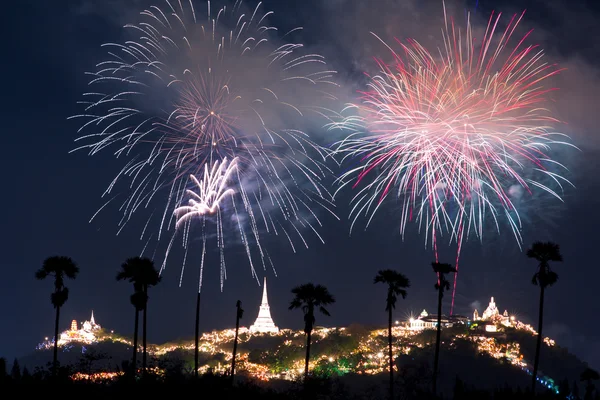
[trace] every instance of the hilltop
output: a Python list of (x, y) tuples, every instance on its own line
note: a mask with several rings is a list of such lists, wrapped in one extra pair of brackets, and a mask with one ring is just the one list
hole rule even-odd
[[(497, 332), (487, 332), (474, 324), (444, 328), (442, 338), (441, 369), (441, 387), (450, 391), (454, 386), (457, 375), (468, 385), (483, 389), (491, 389), (507, 386), (526, 387), (529, 381), (528, 366), (533, 357), (535, 336), (531, 329), (499, 326)], [(331, 376), (376, 376), (386, 370), (387, 329), (371, 329), (358, 324), (343, 328), (317, 327), (314, 332), (310, 366), (316, 375)], [(300, 375), (303, 367), (305, 336), (303, 332), (284, 329), (277, 333), (257, 334), (240, 327), (238, 371), (240, 375), (263, 380), (294, 380)], [(113, 377), (120, 371), (122, 362), (131, 358), (131, 341), (126, 338), (99, 328), (96, 332), (97, 339), (92, 343), (72, 341), (61, 346), (60, 360), (63, 365), (70, 364), (78, 373), (74, 378)], [(429, 380), (429, 364), (433, 358), (434, 330), (415, 331), (405, 327), (394, 327), (394, 352), (398, 355), (399, 379), (409, 387), (427, 387)], [(544, 343), (541, 361), (544, 384), (557, 391), (559, 381), (566, 379), (572, 384), (586, 367), (584, 363), (547, 338)], [(230, 367), (234, 329), (204, 333), (200, 339), (200, 362), (202, 372), (226, 373)], [(151, 365), (165, 374), (179, 373), (193, 370), (193, 358), (194, 340), (190, 339), (158, 345), (149, 345)], [(52, 359), (52, 351), (46, 346), (41, 346), (39, 350), (19, 360), (20, 364), (31, 369), (45, 365)], [(365, 378), (362, 382), (372, 382)]]

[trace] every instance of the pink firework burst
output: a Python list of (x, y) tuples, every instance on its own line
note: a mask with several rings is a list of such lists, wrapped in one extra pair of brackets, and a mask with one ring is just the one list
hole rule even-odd
[[(481, 239), (486, 221), (491, 220), (499, 232), (502, 219), (507, 222), (520, 246), (522, 241), (519, 211), (515, 205), (513, 193), (516, 187), (525, 194), (540, 190), (560, 199), (560, 191), (567, 180), (555, 171), (564, 167), (551, 157), (551, 150), (557, 145), (568, 145), (568, 138), (552, 128), (559, 122), (546, 107), (548, 93), (556, 89), (544, 86), (547, 79), (561, 71), (556, 65), (544, 62), (544, 52), (536, 45), (527, 44), (531, 31), (516, 41), (513, 36), (525, 13), (513, 15), (505, 29), (496, 34), (501, 14), (491, 15), (481, 40), (476, 40), (469, 19), (464, 33), (445, 17), (445, 25), (442, 30), (443, 48), (435, 55), (415, 40), (397, 41), (398, 51), (386, 45), (392, 53), (394, 62), (389, 64), (377, 58), (378, 74), (369, 77), (368, 89), (361, 93), (361, 102), (347, 106), (356, 112), (334, 126), (355, 131), (337, 144), (336, 152), (344, 159), (358, 157), (361, 164), (340, 176), (341, 188), (349, 184), (358, 191), (352, 200), (352, 226), (361, 215), (368, 217), (367, 226), (386, 198), (393, 193), (401, 203), (400, 221), (402, 235), (408, 222), (415, 221), (426, 231), (426, 244), (430, 239), (437, 261), (437, 241), (442, 234), (449, 233), (449, 241), (457, 244), (457, 265), (463, 239), (473, 233)], [(453, 312), (456, 281), (455, 275), (451, 312)]]

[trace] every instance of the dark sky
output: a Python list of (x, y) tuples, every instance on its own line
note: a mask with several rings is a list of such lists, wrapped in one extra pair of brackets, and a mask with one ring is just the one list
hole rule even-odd
[[(87, 221), (103, 202), (99, 197), (122, 164), (107, 154), (88, 158), (84, 153), (67, 154), (73, 147), (77, 126), (66, 119), (79, 111), (76, 104), (88, 81), (84, 74), (105, 58), (101, 43), (120, 40), (121, 26), (136, 15), (142, 1), (77, 0), (54, 2), (51, 9), (46, 0), (21, 0), (4, 6), (2, 78), (4, 95), (1, 100), (3, 193), (0, 204), (4, 211), (0, 241), (2, 253), (0, 356), (14, 357), (31, 351), (44, 336), (51, 336), (55, 313), (49, 301), (51, 283), (35, 281), (34, 272), (48, 255), (70, 255), (82, 269), (76, 282), (69, 282), (70, 296), (62, 314), (61, 328), (68, 328), (71, 319), (84, 320), (93, 308), (97, 323), (128, 335), (132, 330), (133, 309), (129, 303), (130, 285), (114, 281), (121, 262), (141, 251), (138, 225), (115, 236), (118, 215), (104, 214), (91, 225)], [(599, 213), (599, 148), (597, 100), (600, 78), (596, 66), (600, 56), (596, 31), (598, 8), (584, 2), (553, 1), (551, 6), (535, 1), (480, 1), (475, 17), (478, 22), (485, 20), (493, 8), (509, 13), (528, 8), (523, 26), (535, 28), (535, 39), (545, 47), (549, 57), (569, 69), (559, 78), (556, 111), (580, 151), (560, 154), (577, 189), (566, 190), (564, 206), (545, 199), (524, 212), (524, 246), (538, 239), (560, 242), (565, 262), (555, 266), (561, 281), (547, 293), (545, 333), (600, 369), (599, 305), (592, 291), (596, 280)], [(402, 243), (393, 208), (386, 209), (366, 233), (359, 229), (349, 238), (347, 195), (340, 198), (337, 212), (342, 221), (324, 217), (324, 246), (315, 240), (294, 255), (277, 237), (266, 239), (278, 274), (267, 271), (272, 316), (279, 327), (301, 328), (300, 311), (287, 311), (292, 286), (308, 282), (325, 284), (337, 298), (330, 318), (317, 316), (317, 324), (344, 326), (352, 323), (385, 324), (384, 293), (371, 282), (379, 268), (397, 268), (413, 281), (407, 299), (398, 303), (397, 319), (435, 307), (434, 276), (431, 270), (432, 251), (424, 246), (424, 237), (411, 230)], [(381, 47), (367, 32), (374, 31), (387, 38), (410, 37), (427, 40), (438, 33), (442, 1), (290, 0), (265, 2), (276, 13), (271, 22), (282, 27), (304, 26), (304, 42), (327, 57), (339, 72), (339, 82), (349, 94), (360, 86), (360, 72), (373, 67), (371, 59)], [(490, 233), (482, 243), (471, 241), (463, 249), (456, 310), (470, 316), (476, 304), (481, 312), (493, 295), (500, 309), (516, 313), (523, 321), (535, 322), (539, 290), (530, 283), (536, 263), (526, 258), (506, 230), (500, 236)], [(253, 280), (240, 248), (228, 260), (228, 278), (221, 294), (217, 268), (207, 268), (203, 293), (202, 330), (227, 328), (233, 326), (236, 300), (241, 299), (246, 310), (244, 324), (251, 324), (258, 310), (261, 288)], [(160, 342), (193, 335), (196, 277), (192, 268), (179, 288), (179, 266), (174, 265), (165, 270), (164, 281), (150, 294), (149, 341)], [(474, 2), (447, 1), (449, 8), (474, 10)], [(453, 248), (442, 248), (442, 258), (453, 259)], [(332, 142), (337, 138), (318, 132), (319, 141)]]

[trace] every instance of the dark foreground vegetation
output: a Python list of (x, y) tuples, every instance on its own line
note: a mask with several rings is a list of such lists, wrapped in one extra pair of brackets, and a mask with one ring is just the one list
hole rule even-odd
[[(53, 363), (46, 368), (38, 368), (33, 372), (20, 368), (16, 362), (8, 372), (4, 360), (0, 358), (0, 391), (3, 395), (18, 394), (21, 399), (33, 395), (58, 395), (76, 398), (83, 395), (85, 399), (125, 398), (123, 396), (134, 396), (138, 398), (162, 398), (169, 396), (187, 395), (209, 399), (278, 399), (299, 399), (364, 400), (389, 399), (386, 374), (371, 376), (351, 374), (336, 378), (310, 375), (307, 379), (292, 381), (276, 380), (265, 382), (238, 375), (233, 383), (230, 376), (208, 373), (195, 378), (193, 373), (177, 369), (165, 371), (159, 375), (150, 372), (133, 380), (130, 375), (123, 375), (115, 379), (95, 382), (74, 380), (70, 367), (59, 367), (53, 376)], [(586, 380), (583, 374), (580, 382), (561, 382), (559, 393), (539, 390), (533, 395), (528, 388), (526, 390), (509, 388), (509, 381), (505, 387), (487, 391), (475, 389), (456, 376), (452, 392), (442, 396), (433, 396), (430, 391), (432, 373), (425, 370), (409, 372), (405, 370), (398, 373), (394, 383), (394, 399), (408, 399), (501, 400), (505, 399), (594, 400), (600, 399), (600, 392), (594, 386), (594, 378)]]

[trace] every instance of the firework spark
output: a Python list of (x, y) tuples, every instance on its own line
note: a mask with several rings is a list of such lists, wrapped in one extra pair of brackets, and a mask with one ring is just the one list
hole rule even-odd
[(200, 182), (194, 175), (190, 177), (197, 187), (198, 191), (197, 193), (192, 190), (186, 190), (186, 193), (190, 196), (189, 205), (178, 207), (173, 211), (177, 218), (175, 227), (178, 228), (185, 222), (192, 218), (213, 214), (219, 212), (221, 203), (225, 197), (234, 195), (235, 191), (227, 186), (231, 178), (232, 174), (237, 169), (237, 159), (233, 159), (229, 166), (226, 158), (221, 163), (216, 162), (210, 171), (206, 163), (203, 178)]
[[(330, 172), (324, 165), (326, 154), (301, 128), (310, 113), (327, 118), (328, 110), (317, 105), (336, 98), (329, 93), (335, 72), (328, 69), (323, 56), (305, 52), (301, 43), (273, 44), (298, 34), (302, 28), (297, 28), (272, 41), (277, 28), (268, 24), (269, 12), (264, 12), (261, 4), (245, 13), (239, 0), (231, 7), (213, 8), (210, 1), (200, 13), (190, 0), (164, 1), (164, 7), (153, 6), (141, 12), (139, 22), (124, 26), (132, 37), (122, 43), (107, 43), (109, 59), (98, 64), (89, 84), (93, 89), (84, 94), (84, 112), (73, 117), (84, 120), (77, 141), (83, 144), (74, 150), (86, 150), (92, 155), (111, 148), (115, 156), (127, 160), (104, 194), (109, 195), (122, 180), (127, 182), (120, 211), (119, 233), (137, 214), (146, 213), (147, 220), (139, 238), (145, 241), (144, 252), (152, 241), (157, 252), (163, 237), (169, 238), (161, 271), (166, 267), (167, 258), (179, 233), (183, 236), (186, 261), (192, 216), (197, 215), (202, 220), (203, 244), (207, 241), (205, 224), (217, 222), (217, 245), (222, 251), (225, 233), (238, 233), (237, 240), (244, 245), (254, 275), (254, 261), (259, 259), (265, 269), (270, 259), (260, 240), (263, 233), (286, 236), (293, 251), (298, 240), (307, 246), (303, 231), (316, 232), (321, 223), (314, 210), (325, 209), (332, 213), (332, 198), (321, 180)], [(190, 206), (183, 206), (186, 194), (192, 197)], [(221, 204), (227, 197), (232, 199), (224, 209)], [(98, 210), (119, 198), (117, 194)], [(198, 185), (199, 193), (186, 189)], [(226, 266), (221, 258), (222, 278)], [(223, 228), (231, 222), (235, 229)], [(204, 176), (200, 183), (195, 176)]]
[[(352, 200), (352, 227), (361, 215), (367, 216), (367, 226), (388, 195), (393, 193), (401, 203), (400, 229), (403, 236), (407, 224), (413, 220), (425, 231), (426, 243), (430, 240), (437, 259), (437, 240), (444, 233), (449, 233), (449, 243), (456, 243), (458, 255), (464, 239), (473, 233), (482, 241), (485, 224), (491, 220), (499, 232), (502, 220), (507, 221), (520, 247), (521, 241), (521, 220), (513, 199), (515, 191), (530, 195), (533, 190), (540, 190), (560, 199), (560, 192), (567, 180), (555, 171), (565, 168), (551, 157), (551, 149), (569, 143), (565, 135), (555, 132), (552, 126), (558, 122), (545, 107), (548, 93), (555, 89), (544, 87), (545, 81), (561, 70), (543, 60), (544, 53), (537, 46), (525, 44), (531, 31), (511, 45), (513, 35), (524, 14), (514, 15), (500, 36), (495, 34), (501, 15), (492, 14), (480, 43), (475, 42), (469, 18), (464, 33), (445, 17), (445, 25), (442, 30), (443, 46), (438, 58), (415, 40), (399, 41), (399, 53), (387, 45), (395, 60), (390, 65), (378, 59), (379, 73), (369, 77), (368, 90), (362, 92), (362, 102), (347, 106), (355, 112), (340, 123), (332, 124), (332, 128), (340, 127), (353, 131), (346, 139), (339, 142), (336, 149), (343, 159), (360, 157), (360, 165), (349, 170), (340, 177), (340, 189), (350, 184), (359, 190)], [(456, 283), (455, 277), (451, 313), (453, 308)]]

